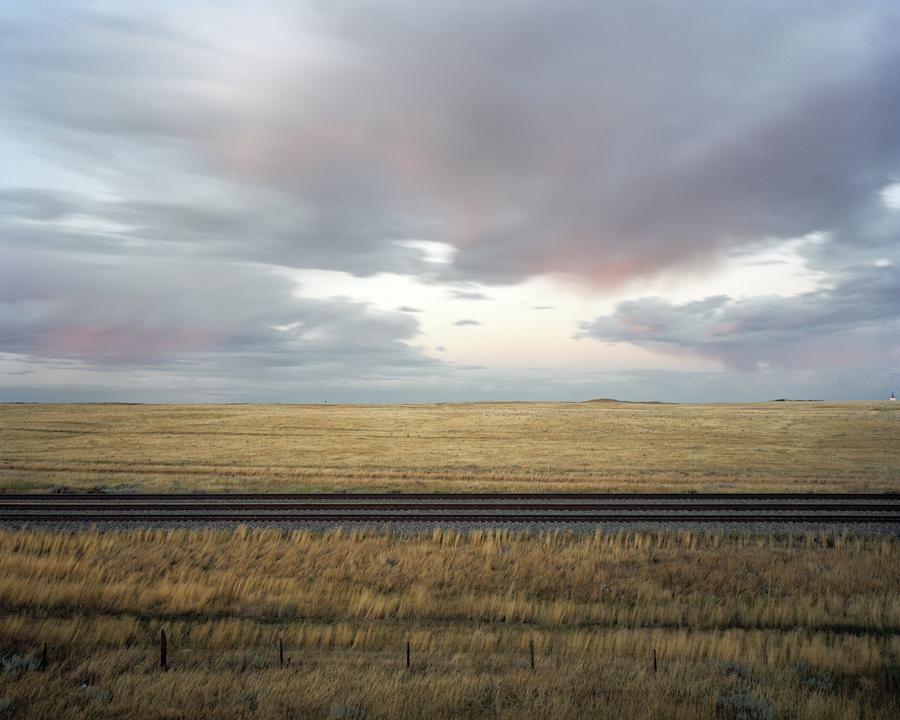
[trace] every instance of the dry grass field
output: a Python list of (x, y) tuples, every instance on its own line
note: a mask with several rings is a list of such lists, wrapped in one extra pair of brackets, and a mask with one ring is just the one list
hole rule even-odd
[[(682, 533), (532, 534), (486, 531), (386, 535), (373, 531), (315, 533), (241, 528), (237, 530), (0, 531), (0, 644), (3, 656), (0, 691), (18, 717), (137, 718), (304, 718), (351, 717), (384, 718), (810, 718), (894, 718), (900, 710), (900, 541), (894, 537), (739, 535)], [(169, 671), (158, 670), (159, 629), (169, 634)], [(49, 668), (33, 669), (44, 642), (49, 646)], [(279, 667), (278, 640), (283, 640), (288, 664)], [(530, 670), (529, 641), (535, 643), (536, 669)], [(410, 641), (412, 666), (405, 669), (405, 641)]]
[[(388, 534), (369, 529), (320, 531), (242, 529), (51, 530), (0, 529), (0, 715), (4, 718), (466, 718), (724, 718), (740, 720), (894, 718), (900, 714), (900, 539), (894, 536), (803, 535), (654, 532), (528, 534), (486, 530)], [(900, 409), (896, 403), (778, 402), (748, 405), (674, 405), (595, 402), (384, 406), (0, 405), (0, 492), (72, 489), (167, 491), (541, 491), (897, 491), (900, 487)], [(159, 670), (159, 632), (169, 637), (169, 670)], [(50, 664), (41, 669), (40, 652), (46, 642)], [(283, 641), (287, 663), (279, 665), (278, 642)], [(412, 666), (405, 668), (405, 643), (410, 642)]]
[(392, 406), (212, 405), (129, 405), (107, 404), (40, 405), (0, 404), (0, 489), (11, 491), (45, 491), (56, 486), (161, 491), (442, 490), (465, 491), (547, 490), (570, 491), (797, 491), (900, 490), (900, 402), (779, 402), (737, 405), (683, 405), (592, 402), (587, 403), (489, 403)]

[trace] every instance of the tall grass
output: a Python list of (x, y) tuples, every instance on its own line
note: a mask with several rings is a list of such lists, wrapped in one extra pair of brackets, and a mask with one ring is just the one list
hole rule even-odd
[[(391, 657), (362, 656), (358, 653), (334, 653), (279, 668), (259, 657), (230, 654), (187, 659), (166, 673), (158, 672), (151, 659), (135, 651), (109, 651), (88, 657), (67, 659), (63, 668), (23, 676), (14, 684), (0, 681), (2, 692), (14, 692), (23, 717), (44, 718), (347, 718), (352, 717), (409, 719), (490, 718), (614, 718), (622, 720), (779, 717), (806, 720), (886, 719), (896, 717), (898, 706), (886, 676), (874, 674), (851, 679), (843, 675), (811, 672), (800, 663), (785, 669), (680, 661), (663, 663), (655, 675), (646, 662), (612, 657), (543, 659), (533, 674), (524, 663), (501, 655), (477, 659), (448, 655), (437, 666), (414, 660), (412, 671), (404, 670), (398, 653)], [(763, 714), (746, 714), (754, 707)], [(89, 692), (93, 687), (106, 693)]]
[(735, 536), (689, 533), (630, 533), (582, 535), (560, 532), (533, 535), (500, 530), (447, 531), (398, 536), (369, 531), (283, 531), (242, 527), (236, 530), (161, 530), (64, 532), (0, 530), (0, 604), (9, 610), (38, 609), (47, 614), (92, 613), (253, 619), (268, 622), (290, 619), (315, 620), (524, 623), (552, 626), (779, 629), (891, 633), (900, 629), (900, 599), (896, 578), (897, 546), (894, 537), (801, 536)]
[[(493, 530), (387, 534), (371, 530), (283, 531), (242, 527), (236, 530), (34, 531), (0, 530), (0, 652), (34, 653), (47, 642), (53, 659), (47, 673), (0, 674), (0, 697), (14, 698), (23, 717), (327, 717), (333, 705), (365, 708), (368, 717), (700, 717), (722, 717), (732, 704), (771, 708), (777, 718), (892, 717), (896, 707), (900, 612), (897, 538), (841, 535), (731, 535), (719, 533), (528, 533)], [(164, 628), (169, 638), (171, 672), (162, 674), (155, 668), (159, 630)], [(413, 670), (404, 671), (403, 650), (406, 640), (413, 646)], [(278, 668), (277, 641), (284, 641), (290, 665)], [(538, 671), (532, 675), (527, 660), (530, 641), (536, 648)], [(649, 669), (652, 650), (658, 653), (660, 673)], [(101, 688), (91, 695), (78, 688), (81, 683)]]

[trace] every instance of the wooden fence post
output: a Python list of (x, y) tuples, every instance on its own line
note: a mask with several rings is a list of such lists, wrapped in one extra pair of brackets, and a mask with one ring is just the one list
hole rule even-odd
[(410, 661), (410, 642), (408, 639), (406, 642), (406, 668), (409, 669), (411, 664)]
[(653, 666), (653, 672), (656, 673), (657, 671), (657, 652), (655, 648), (654, 648), (652, 652)]
[(533, 639), (529, 639), (530, 661), (530, 665), (531, 671), (535, 671), (535, 654), (534, 643)]
[(166, 635), (164, 629), (161, 629), (160, 634), (160, 666), (162, 670), (167, 670), (167, 646)]
[(41, 660), (40, 666), (42, 671), (47, 669), (48, 663), (48, 650), (46, 640), (43, 644)]
[(284, 666), (284, 660), (283, 639), (279, 637), (279, 660), (280, 666)]

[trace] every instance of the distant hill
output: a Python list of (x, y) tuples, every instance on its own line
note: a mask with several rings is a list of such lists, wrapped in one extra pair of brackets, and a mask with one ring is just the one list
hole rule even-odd
[(823, 402), (823, 400), (817, 399), (797, 399), (783, 398), (779, 398), (771, 401), (772, 402)]
[(610, 398), (599, 398), (585, 401), (585, 403), (608, 404), (650, 404), (655, 405), (668, 404), (661, 401), (627, 401)]

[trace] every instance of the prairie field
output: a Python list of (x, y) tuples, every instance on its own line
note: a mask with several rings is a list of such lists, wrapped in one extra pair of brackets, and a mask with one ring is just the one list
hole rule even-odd
[(895, 491), (900, 489), (900, 402), (781, 402), (729, 405), (679, 405), (600, 401), (580, 403), (487, 403), (375, 406), (327, 405), (230, 405), (0, 404), (0, 489), (8, 491), (46, 491), (53, 488), (165, 491), (584, 491)]
[[(240, 528), (0, 529), (0, 717), (21, 718), (559, 718), (888, 719), (900, 715), (900, 539), (895, 535), (692, 532), (515, 532), (499, 529), (385, 532), (370, 528), (319, 530)], [(603, 403), (491, 403), (397, 406), (0, 404), (0, 492), (97, 491), (778, 491), (897, 491), (900, 456), (897, 403), (772, 402), (748, 406)], [(167, 671), (160, 670), (160, 632), (167, 633)]]
[[(479, 718), (570, 717), (663, 718), (893, 718), (900, 709), (900, 582), (897, 537), (837, 535), (738, 535), (680, 532), (596, 534), (439, 531), (401, 535), (367, 530), (322, 532), (243, 529), (65, 531), (0, 529), (0, 652), (3, 656), (0, 691), (18, 717), (136, 718), (257, 717)], [(159, 631), (167, 633), (168, 671), (159, 670)], [(48, 665), (40, 670), (40, 652), (48, 644)], [(278, 642), (284, 643), (285, 665), (280, 665)], [(410, 648), (410, 669), (405, 666), (406, 642)]]

